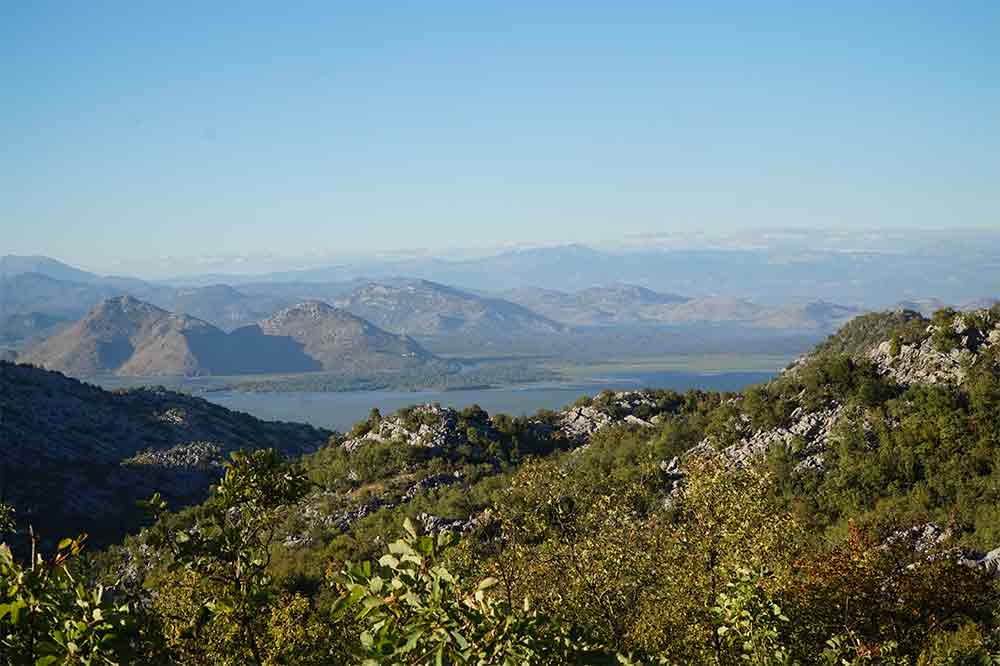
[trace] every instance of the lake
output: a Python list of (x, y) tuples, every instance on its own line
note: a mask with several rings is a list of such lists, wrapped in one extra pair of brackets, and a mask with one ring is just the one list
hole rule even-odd
[(721, 391), (737, 391), (747, 386), (768, 380), (777, 373), (755, 371), (700, 373), (672, 371), (609, 375), (559, 383), (527, 385), (498, 388), (445, 391), (402, 391), (256, 393), (228, 391), (214, 391), (203, 394), (205, 398), (231, 409), (248, 413), (262, 419), (304, 422), (317, 426), (342, 431), (348, 430), (357, 422), (366, 418), (371, 408), (376, 407), (386, 415), (409, 405), (432, 402), (456, 408), (477, 404), (488, 412), (521, 415), (531, 414), (541, 409), (557, 409), (572, 403), (582, 395), (593, 395), (603, 390), (625, 390), (643, 388), (657, 388), (684, 391), (693, 388)]

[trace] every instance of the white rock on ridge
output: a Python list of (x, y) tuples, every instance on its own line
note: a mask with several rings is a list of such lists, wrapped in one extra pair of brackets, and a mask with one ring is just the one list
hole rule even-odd
[(446, 449), (466, 443), (467, 437), (459, 428), (460, 415), (456, 410), (433, 404), (425, 404), (412, 407), (406, 415), (399, 413), (383, 418), (377, 425), (364, 435), (346, 440), (342, 445), (346, 450), (351, 451), (370, 443), (382, 443), (396, 441), (407, 445)]
[(990, 311), (983, 310), (956, 315), (950, 330), (956, 338), (956, 348), (946, 351), (939, 351), (933, 338), (940, 328), (933, 324), (929, 325), (925, 332), (927, 337), (918, 343), (908, 344), (898, 344), (898, 349), (894, 350), (894, 343), (890, 340), (884, 341), (869, 352), (868, 356), (878, 367), (881, 373), (901, 384), (961, 384), (966, 378), (966, 367), (975, 364), (983, 353), (1000, 344), (1000, 322), (994, 322)]
[[(800, 407), (791, 413), (792, 422), (788, 426), (765, 430), (749, 431), (749, 418), (741, 413), (735, 425), (746, 433), (739, 441), (720, 450), (720, 454), (737, 468), (744, 467), (755, 459), (761, 457), (777, 445), (784, 446), (796, 462), (796, 471), (823, 470), (823, 456), (833, 441), (835, 429), (847, 412), (843, 406), (835, 402), (825, 409), (809, 412)], [(716, 451), (714, 443), (709, 437), (687, 452), (684, 456), (703, 455)]]
[(559, 413), (556, 423), (556, 428), (565, 439), (576, 444), (584, 444), (598, 431), (609, 426), (624, 422), (643, 427), (653, 427), (662, 419), (663, 413), (654, 414), (647, 420), (635, 415), (638, 410), (649, 412), (657, 409), (657, 403), (651, 391), (624, 391), (600, 394), (594, 403), (580, 407), (572, 407)]

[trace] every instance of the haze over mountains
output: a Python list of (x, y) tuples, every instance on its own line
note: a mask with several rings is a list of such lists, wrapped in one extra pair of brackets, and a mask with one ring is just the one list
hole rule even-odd
[[(664, 254), (636, 252), (624, 257), (577, 245), (500, 254), (473, 262), (429, 260), (412, 264), (368, 264), (371, 272), (426, 269), (469, 270), (464, 276), (475, 286), (491, 275), (490, 290), (472, 291), (425, 279), (393, 277), (363, 279), (346, 267), (255, 277), (253, 282), (234, 278), (235, 284), (184, 286), (93, 274), (45, 257), (0, 257), (0, 345), (20, 349), (19, 358), (78, 375), (217, 375), (319, 371), (348, 373), (394, 371), (433, 362), (433, 354), (469, 354), (477, 349), (491, 353), (558, 355), (587, 348), (598, 354), (602, 345), (621, 351), (626, 339), (645, 339), (635, 327), (734, 326), (728, 336), (739, 339), (741, 330), (797, 331), (820, 338), (867, 308), (823, 299), (777, 304), (736, 295), (704, 291), (727, 283), (726, 271), (752, 255), (726, 252), (725, 272), (713, 252), (669, 254), (674, 266), (663, 267)], [(688, 271), (690, 293), (660, 291), (617, 279), (573, 291), (558, 290), (546, 282), (500, 291), (508, 277), (519, 282), (546, 277), (557, 285), (643, 270), (653, 276), (654, 257), (659, 271)], [(944, 299), (924, 296), (901, 301), (898, 305), (928, 313), (948, 303)], [(742, 263), (750, 290), (760, 276), (752, 262)], [(970, 298), (951, 302), (982, 307), (992, 299)], [(790, 263), (771, 271), (795, 271)], [(829, 274), (830, 285), (846, 276)], [(587, 332), (620, 331), (611, 336)]]
[(563, 331), (563, 326), (515, 303), (501, 299), (478, 296), (449, 287), (424, 280), (408, 280), (393, 284), (371, 282), (352, 291), (345, 297), (336, 301), (336, 305), (373, 322), (389, 330), (427, 336), (459, 333), (470, 333), (492, 335), (503, 335), (511, 332), (548, 334)]
[(533, 288), (515, 290), (505, 293), (508, 299), (545, 315), (558, 322), (579, 326), (597, 326), (651, 324), (677, 324), (735, 322), (755, 327), (806, 330), (832, 330), (852, 317), (862, 313), (861, 309), (822, 302), (816, 302), (779, 308), (762, 306), (745, 299), (721, 296), (713, 296), (690, 298), (673, 294), (663, 294), (641, 287), (626, 284), (586, 289), (573, 294), (549, 289)]
[(360, 369), (373, 366), (382, 369), (395, 369), (402, 366), (430, 361), (433, 357), (409, 337), (390, 333), (346, 311), (318, 301), (310, 301), (282, 310), (259, 324), (260, 330), (268, 336), (287, 337), (302, 346), (303, 352), (320, 363), (324, 370)]
[[(721, 295), (744, 298), (770, 307), (821, 300), (870, 309), (883, 309), (905, 299), (936, 298), (955, 305), (1000, 294), (1000, 231), (985, 228), (932, 230), (910, 229), (855, 231), (754, 230), (722, 236), (669, 234), (621, 238), (600, 248), (576, 245), (509, 250), (456, 258), (442, 258), (427, 254), (407, 257), (330, 259), (325, 267), (241, 275), (219, 273), (181, 277), (171, 283), (188, 285), (299, 282), (342, 282), (362, 278), (379, 280), (402, 276), (497, 293), (534, 286), (570, 292), (615, 283), (637, 284), (656, 291), (691, 297)], [(218, 267), (245, 273), (254, 258), (240, 257), (237, 264), (219, 260)], [(316, 264), (317, 259), (302, 258), (299, 265)]]

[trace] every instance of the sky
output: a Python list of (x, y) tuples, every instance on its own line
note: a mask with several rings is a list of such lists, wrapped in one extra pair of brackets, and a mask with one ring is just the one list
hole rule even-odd
[(0, 15), (0, 254), (45, 254), (97, 270), (122, 261), (206, 256), (321, 257), (403, 250), (443, 252), (524, 244), (597, 243), (669, 233), (728, 233), (761, 227), (823, 229), (1000, 228), (1000, 2), (839, 2), (835, 3), (591, 2), (257, 3), (39, 2), (4, 4)]

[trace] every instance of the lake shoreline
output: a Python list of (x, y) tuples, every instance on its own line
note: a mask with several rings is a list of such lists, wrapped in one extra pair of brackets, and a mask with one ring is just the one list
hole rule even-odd
[(300, 422), (343, 432), (367, 417), (372, 408), (378, 408), (384, 415), (415, 404), (434, 403), (460, 409), (476, 404), (491, 414), (502, 413), (514, 416), (529, 416), (543, 409), (560, 409), (570, 405), (583, 395), (594, 395), (605, 390), (620, 391), (646, 389), (664, 389), (682, 392), (692, 389), (726, 392), (734, 392), (774, 377), (778, 372), (738, 371), (726, 373), (692, 373), (686, 372), (630, 373), (626, 375), (580, 378), (567, 381), (549, 382), (471, 389), (401, 391), (383, 389), (363, 391), (319, 392), (276, 392), (216, 391), (202, 396), (211, 402), (267, 420)]

